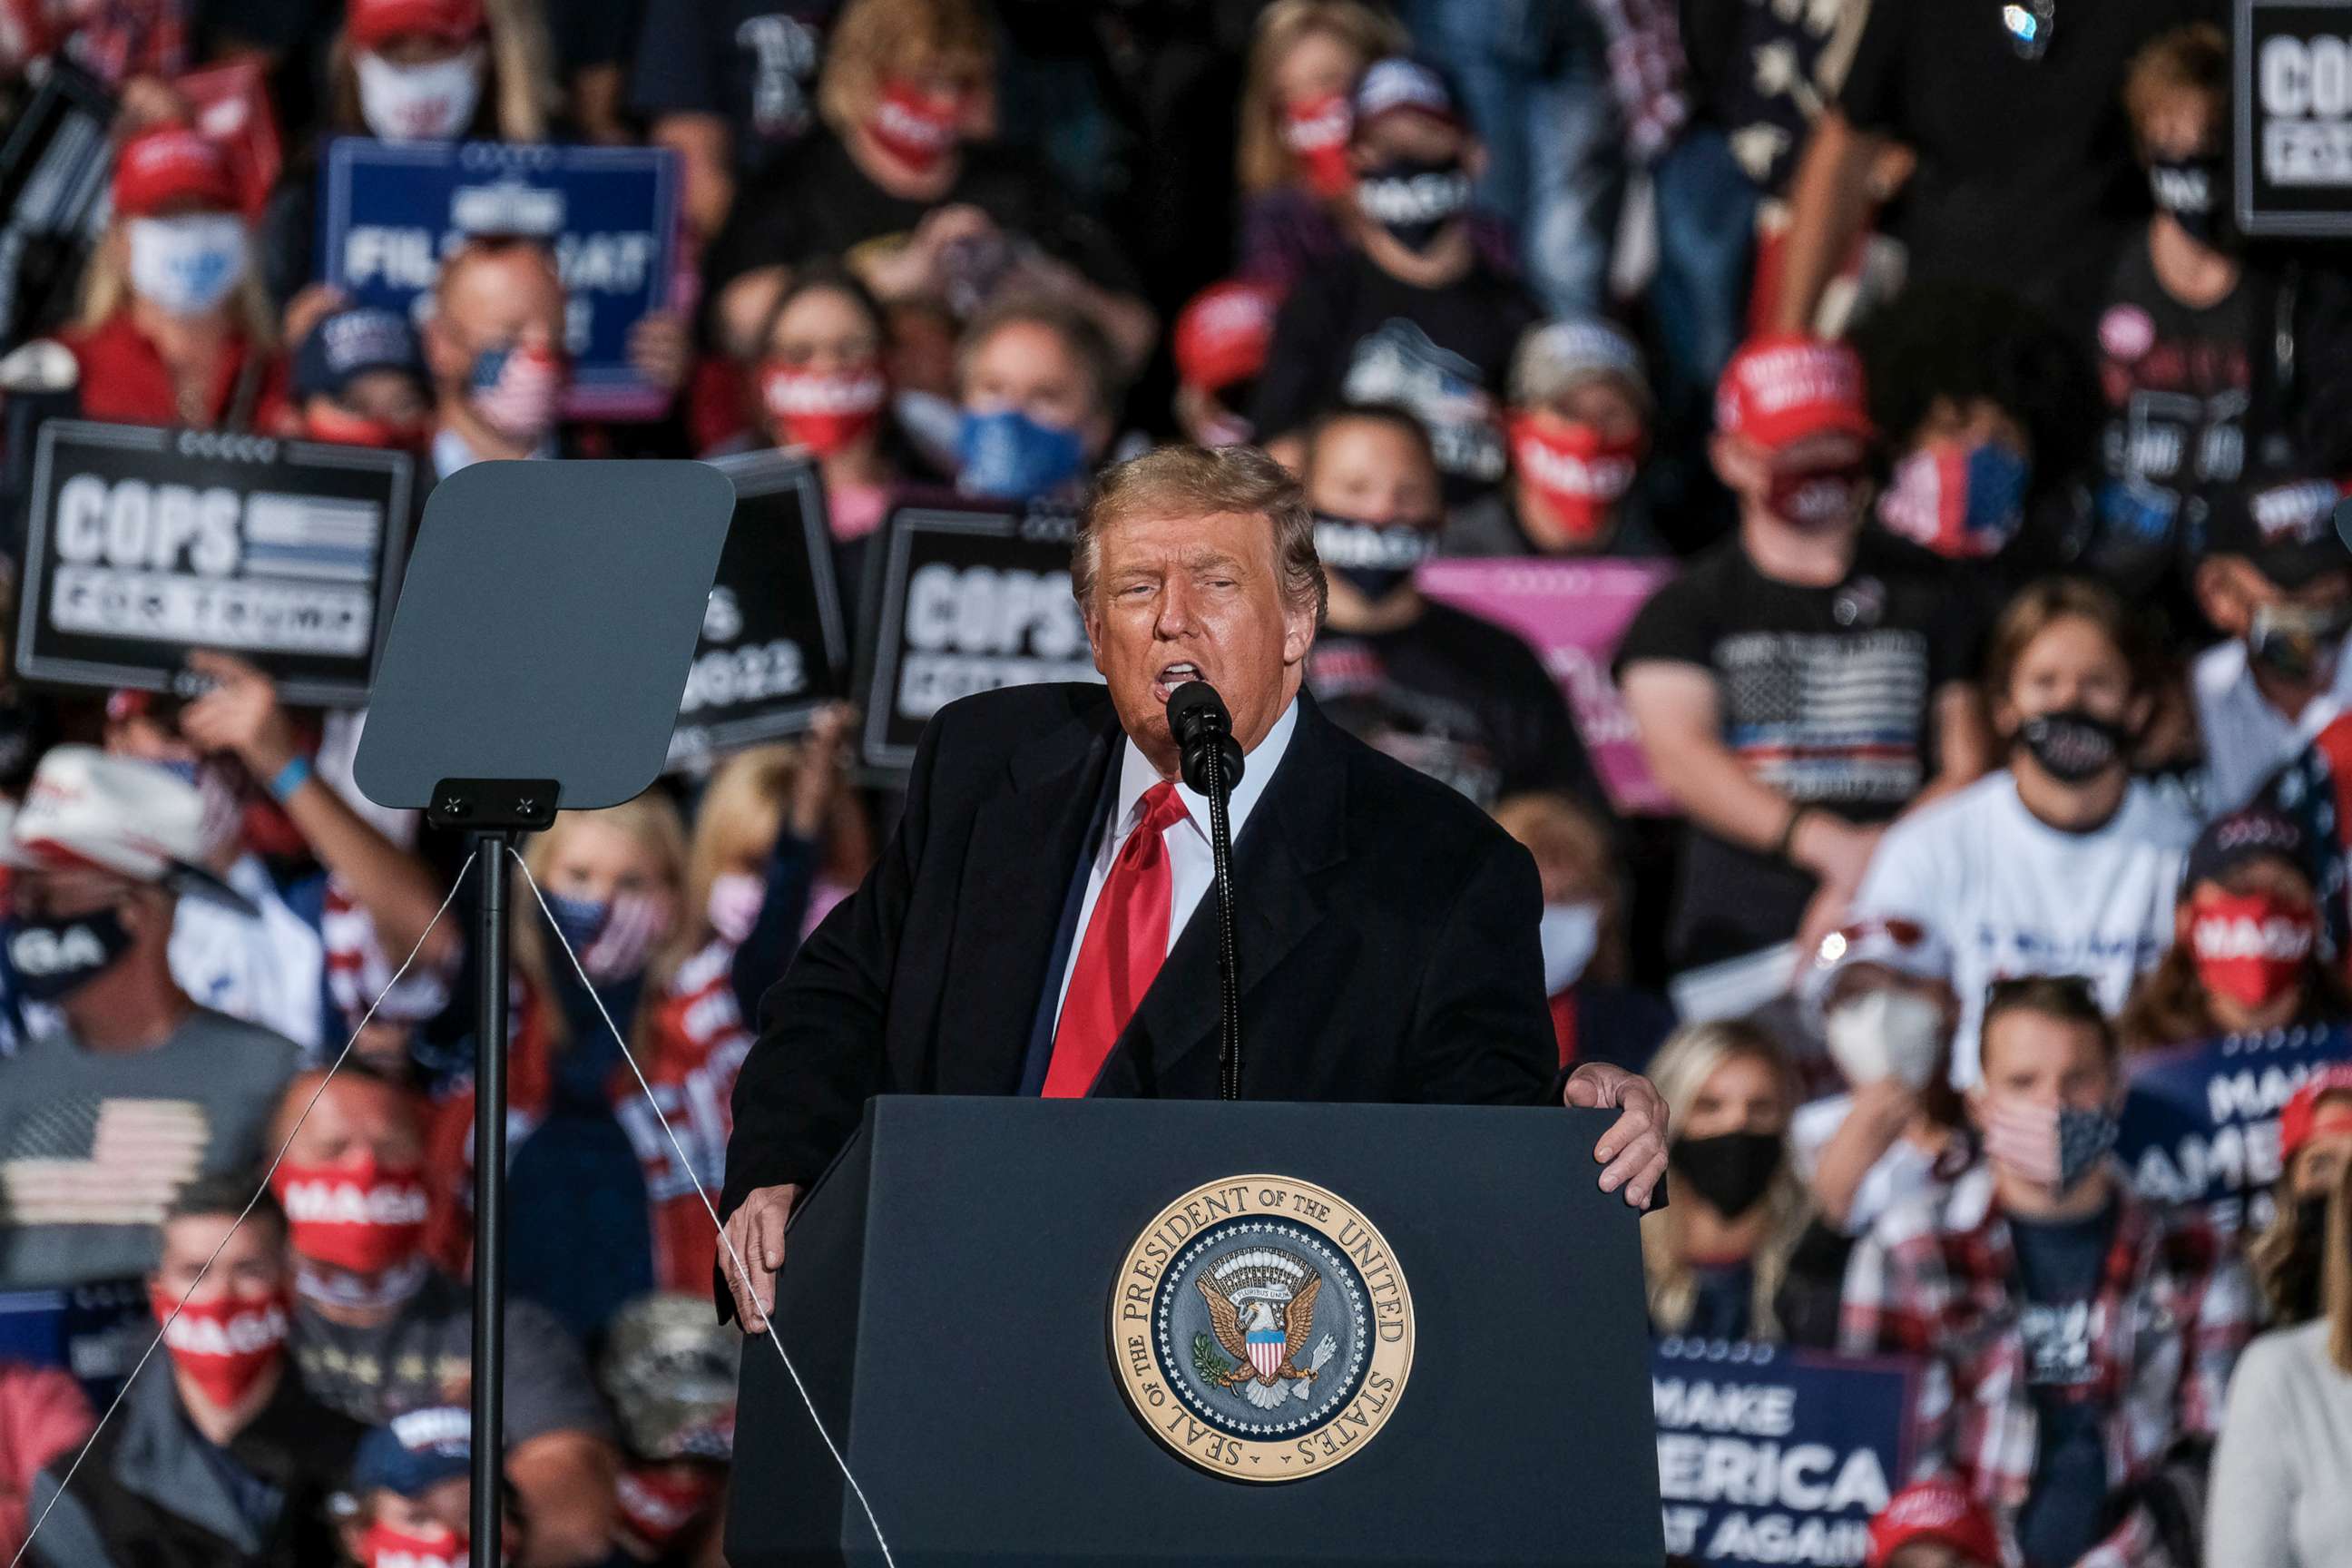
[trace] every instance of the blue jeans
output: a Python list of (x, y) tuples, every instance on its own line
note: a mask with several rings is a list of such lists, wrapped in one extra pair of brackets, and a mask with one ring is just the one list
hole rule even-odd
[(1758, 192), (1731, 153), (1727, 140), (1716, 126), (1703, 122), (1690, 128), (1653, 166), (1659, 258), (1650, 299), (1661, 350), (1661, 405), (1669, 411), (1705, 408), (1722, 370), (1744, 337), (1754, 247)]
[(1619, 113), (1609, 82), (1598, 30), (1578, 0), (1402, 0), (1402, 16), (1421, 50), (1454, 77), (1489, 160), (1478, 189), (1478, 200), (1511, 224), (1529, 287), (1549, 314), (1591, 314), (1605, 307), (1612, 249), (1624, 194), (1626, 175)]

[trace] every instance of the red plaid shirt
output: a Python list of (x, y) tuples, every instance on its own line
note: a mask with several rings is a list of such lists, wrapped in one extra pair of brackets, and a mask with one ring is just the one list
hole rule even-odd
[[(2019, 1271), (2009, 1223), (1995, 1206), (1991, 1169), (1979, 1162), (1935, 1201), (1893, 1211), (1853, 1252), (1844, 1289), (1841, 1341), (1846, 1353), (1908, 1353), (1926, 1363), (1918, 1405), (1917, 1475), (1953, 1474), (1997, 1515), (2015, 1561), (2013, 1523), (2031, 1489), (2038, 1456), (2038, 1419), (2020, 1321)], [(2253, 1325), (2253, 1295), (2244, 1267), (2196, 1213), (2147, 1204), (2131, 1194), (2116, 1169), (2120, 1210), (2093, 1306), (2094, 1400), (2099, 1405), (2111, 1486), (2118, 1490), (2146, 1479), (2180, 1436), (2214, 1434), (2222, 1414), (2229, 1373)], [(2083, 1561), (2098, 1568), (2165, 1563), (2147, 1512), (2136, 1510)]]

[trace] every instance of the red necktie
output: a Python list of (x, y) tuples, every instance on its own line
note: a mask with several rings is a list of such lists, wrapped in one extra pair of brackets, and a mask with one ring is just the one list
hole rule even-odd
[(1160, 782), (1141, 796), (1142, 817), (1121, 847), (1092, 910), (1063, 1004), (1042, 1094), (1048, 1098), (1084, 1098), (1168, 953), (1173, 877), (1162, 834), (1189, 815), (1171, 782)]

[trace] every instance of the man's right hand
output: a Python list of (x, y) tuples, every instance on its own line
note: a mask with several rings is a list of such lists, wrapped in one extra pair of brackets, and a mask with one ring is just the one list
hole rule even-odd
[[(775, 1298), (775, 1278), (784, 1259), (786, 1225), (803, 1189), (797, 1184), (790, 1184), (753, 1189), (726, 1222), (725, 1234), (733, 1256), (722, 1248), (721, 1266), (734, 1300), (738, 1327), (747, 1335), (764, 1333)], [(751, 1278), (740, 1277), (734, 1262), (739, 1255)]]

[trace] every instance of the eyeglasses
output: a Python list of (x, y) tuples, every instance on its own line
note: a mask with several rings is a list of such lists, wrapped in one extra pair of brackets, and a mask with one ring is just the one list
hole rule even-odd
[(2056, 0), (2005, 0), (2000, 8), (2000, 17), (2003, 27), (2019, 57), (2030, 62), (2039, 60), (2048, 52), (2054, 26)]

